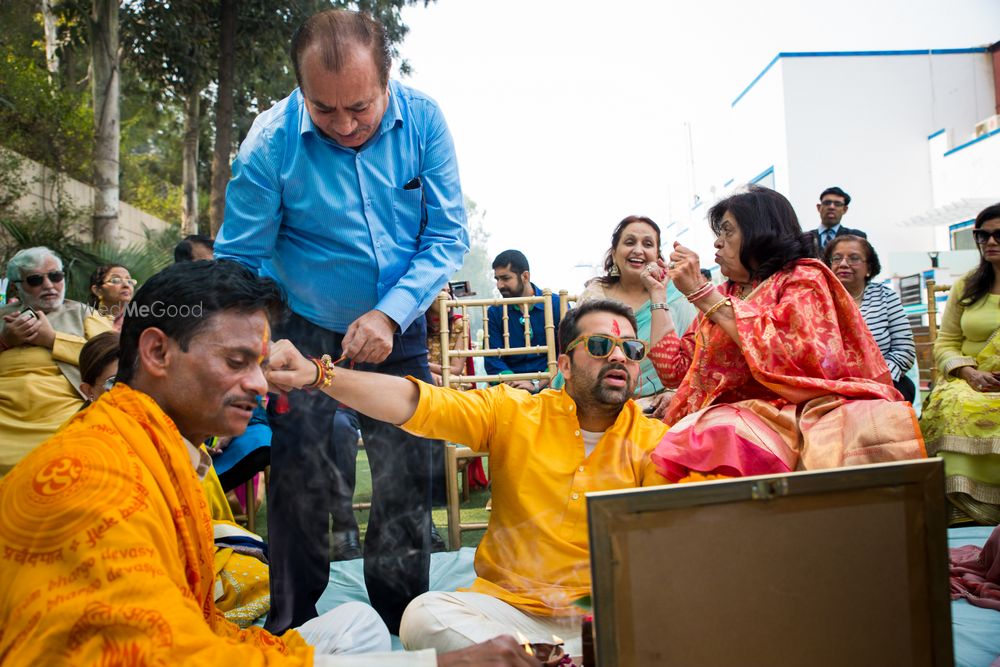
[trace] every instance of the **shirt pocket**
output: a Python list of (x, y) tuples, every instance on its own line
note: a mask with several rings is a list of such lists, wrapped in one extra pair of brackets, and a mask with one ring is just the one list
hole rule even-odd
[(393, 188), (392, 192), (393, 208), (393, 217), (398, 237), (401, 240), (408, 238), (415, 239), (421, 231), (422, 207), (422, 188), (418, 188), (407, 190), (400, 188)]

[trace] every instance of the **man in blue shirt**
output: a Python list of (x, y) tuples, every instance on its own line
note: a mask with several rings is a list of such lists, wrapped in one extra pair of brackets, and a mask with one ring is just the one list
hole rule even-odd
[[(511, 249), (500, 253), (493, 262), (492, 266), (498, 290), (503, 298), (539, 296), (543, 291), (530, 282), (529, 262), (521, 251)], [(484, 357), (484, 364), (487, 374), (541, 372), (547, 370), (547, 356), (543, 354), (530, 354), (498, 357)], [(521, 304), (506, 305), (508, 312), (509, 347), (525, 347), (524, 316)], [(532, 304), (529, 313), (529, 332), (532, 346), (546, 346), (546, 341), (543, 303)], [(488, 309), (489, 349), (503, 348), (503, 309), (499, 306), (493, 306)], [(532, 382), (528, 380), (506, 382), (511, 386), (535, 393), (549, 385), (549, 381)], [(552, 303), (555, 331), (559, 326), (559, 296), (553, 293)]]
[(817, 255), (821, 255), (824, 248), (835, 237), (848, 234), (866, 238), (866, 233), (842, 226), (841, 221), (843, 217), (847, 212), (851, 199), (850, 195), (839, 187), (834, 186), (826, 189), (820, 194), (820, 201), (817, 205), (821, 223), (818, 229), (809, 231), (816, 243)]
[[(276, 280), (284, 288), (292, 312), (288, 321), (274, 331), (274, 338), (290, 338), (305, 354), (346, 356), (356, 368), (428, 380), (425, 311), (461, 263), (469, 243), (454, 145), (439, 106), (426, 95), (389, 79), (390, 57), (384, 27), (364, 14), (333, 9), (313, 16), (297, 30), (290, 50), (299, 88), (256, 119), (237, 156), (227, 194), (225, 219), (215, 246), (215, 257), (235, 259)], [(266, 628), (279, 633), (316, 616), (315, 604), (329, 583), (328, 516), (338, 476), (331, 433), (336, 403), (320, 393), (300, 392), (270, 406), (273, 436), (268, 515), (271, 568), (271, 609)], [(373, 476), (373, 503), (365, 541), (364, 570), (370, 600), (394, 633), (407, 602), (428, 588), (430, 526), (430, 441), (410, 436), (394, 426), (362, 416), (361, 429)]]

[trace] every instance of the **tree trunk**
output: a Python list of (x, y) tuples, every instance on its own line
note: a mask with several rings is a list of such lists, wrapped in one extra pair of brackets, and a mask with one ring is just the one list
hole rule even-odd
[(59, 69), (59, 62), (56, 51), (58, 36), (55, 21), (55, 16), (52, 10), (52, 0), (41, 0), (41, 11), (43, 19), (45, 42), (46, 63), (47, 69), (52, 75), (57, 74)]
[(119, 92), (119, 20), (117, 0), (93, 0), (90, 19), (92, 71), (92, 86), (94, 110), (95, 141), (93, 175), (95, 191), (93, 218), (93, 240), (113, 243), (117, 241), (119, 205), (119, 171), (120, 127)]
[(189, 92), (185, 100), (185, 126), (183, 142), (182, 169), (182, 209), (181, 232), (182, 236), (198, 233), (198, 201), (197, 164), (199, 137), (200, 105), (200, 89)]
[(230, 158), (232, 142), (233, 118), (233, 90), (235, 62), (234, 52), (238, 9), (236, 0), (222, 0), (220, 10), (220, 45), (217, 100), (215, 124), (216, 129), (212, 171), (210, 206), (211, 235), (216, 237), (224, 219), (226, 187), (231, 175)]

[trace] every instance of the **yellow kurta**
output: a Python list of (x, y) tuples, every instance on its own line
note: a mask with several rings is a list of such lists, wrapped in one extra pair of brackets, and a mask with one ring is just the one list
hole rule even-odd
[(530, 613), (549, 616), (577, 615), (579, 611), (572, 603), (590, 594), (590, 570), (585, 493), (666, 484), (649, 457), (668, 428), (661, 422), (645, 417), (633, 401), (628, 401), (612, 427), (607, 430), (591, 454), (587, 457), (574, 402), (565, 391), (547, 390), (535, 395), (503, 385), (465, 392), (431, 386), (414, 380), (421, 392), (417, 412), (401, 427), (415, 434), (464, 444), (478, 451), (490, 451), (493, 505), (488, 528), (474, 557), (477, 578), (469, 590), (490, 595)]
[(935, 363), (942, 374), (947, 378), (953, 370), (963, 366), (976, 366), (975, 358), (982, 350), (993, 333), (1000, 325), (1000, 295), (988, 294), (969, 306), (965, 306), (959, 301), (965, 290), (969, 274), (954, 283), (951, 289), (938, 334), (934, 346)]
[(243, 630), (226, 620), (213, 603), (214, 582), (212, 524), (205, 496), (177, 427), (148, 396), (120, 384), (91, 407), (75, 416), (62, 431), (33, 451), (0, 482), (0, 663), (7, 665), (65, 665), (116, 664), (220, 666), (312, 665), (312, 651), (294, 630), (278, 638), (258, 628)]
[(84, 337), (57, 331), (52, 350), (34, 345), (23, 345), (0, 352), (0, 476), (4, 475), (30, 451), (53, 434), (83, 406), (83, 398), (57, 366), (57, 361), (78, 365), (79, 353), (86, 341), (96, 335), (112, 328), (109, 322), (95, 312), (84, 319)]

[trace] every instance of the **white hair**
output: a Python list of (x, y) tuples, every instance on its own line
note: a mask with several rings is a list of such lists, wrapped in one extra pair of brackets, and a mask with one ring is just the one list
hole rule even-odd
[[(30, 274), (31, 270), (41, 267), (47, 259), (51, 258), (55, 260), (58, 266), (58, 270), (63, 271), (63, 263), (60, 257), (49, 248), (41, 246), (20, 250), (8, 261), (7, 270), (7, 277), (10, 282), (17, 282), (18, 291), (21, 299), (30, 305), (32, 299), (23, 289), (23, 285), (19, 282), (24, 276)], [(65, 280), (63, 284), (65, 290)]]
[(39, 246), (21, 250), (14, 255), (9, 261), (7, 267), (7, 279), (12, 282), (21, 280), (28, 270), (40, 267), (48, 257), (54, 258), (58, 264), (59, 270), (63, 270), (63, 264), (61, 258), (50, 249), (43, 246)]

